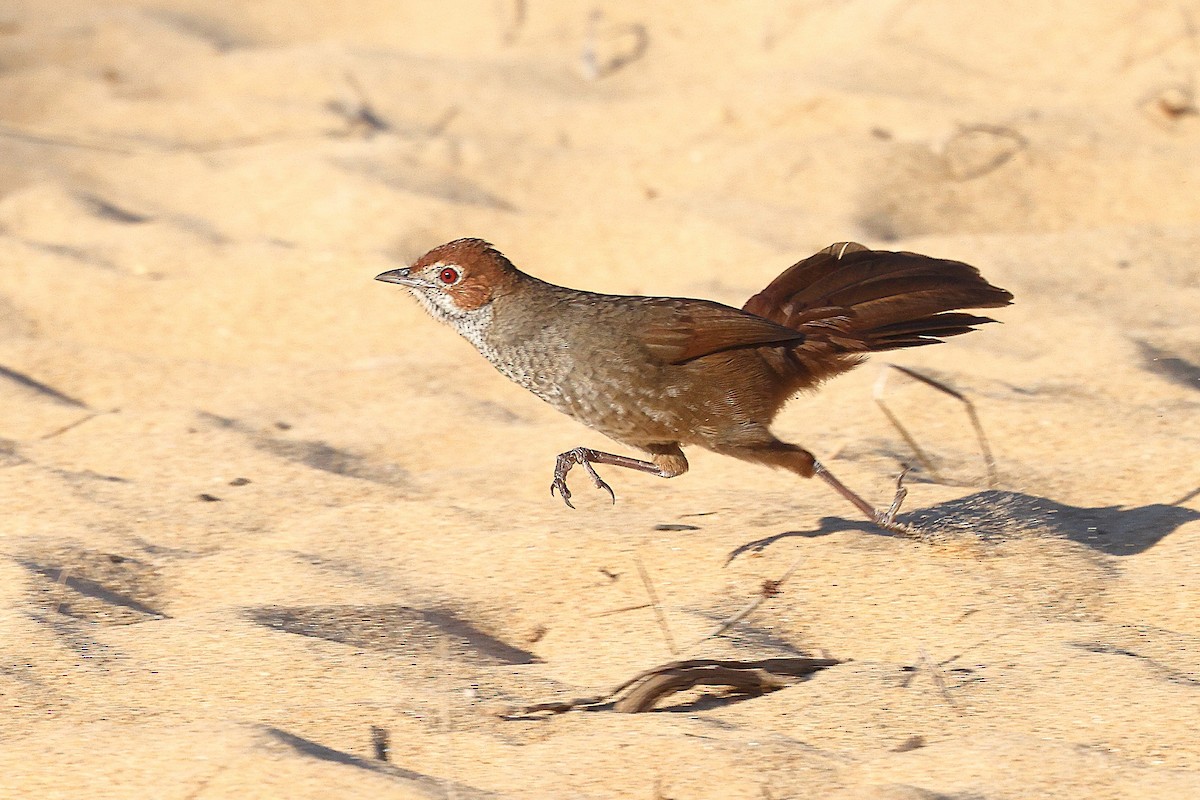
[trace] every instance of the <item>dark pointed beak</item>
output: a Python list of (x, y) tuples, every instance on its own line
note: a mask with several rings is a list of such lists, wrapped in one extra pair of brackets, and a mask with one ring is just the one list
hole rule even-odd
[(411, 272), (410, 268), (405, 267), (384, 272), (376, 276), (374, 280), (390, 283), (397, 284), (408, 287), (415, 287), (420, 285), (420, 281), (411, 276)]

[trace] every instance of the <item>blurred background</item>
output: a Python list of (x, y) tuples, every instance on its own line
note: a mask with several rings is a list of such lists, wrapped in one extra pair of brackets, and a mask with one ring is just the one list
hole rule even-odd
[[(695, 3), (401, 0), (6, 0), (0, 6), (0, 544), (0, 695), (8, 698), (0, 776), (70, 794), (213, 778), (185, 752), (210, 758), (230, 785), (373, 791), (412, 784), (319, 760), (333, 752), (370, 759), (368, 725), (392, 729), (396, 762), (444, 778), (498, 791), (555, 797), (562, 763), (601, 795), (648, 796), (666, 764), (701, 797), (719, 767), (731, 796), (933, 797), (1194, 796), (1197, 637), (1200, 325), (1200, 1), (849, 0)], [(790, 264), (837, 240), (966, 260), (1017, 298), (978, 334), (894, 357), (960, 388), (977, 403), (997, 456), (999, 485), (990, 487), (971, 428), (956, 401), (893, 381), (892, 405), (936, 457), (941, 477), (916, 470), (909, 502), (930, 520), (979, 490), (1005, 531), (1040, 530), (982, 566), (865, 534), (825, 488), (700, 452), (674, 482), (620, 474), (615, 509), (580, 485), (574, 515), (546, 494), (554, 454), (577, 445), (612, 447), (499, 377), (465, 342), (375, 275), (463, 235), (487, 238), (528, 272), (560, 284), (608, 292), (702, 296), (738, 306)], [(833, 679), (712, 712), (718, 727), (678, 714), (641, 727), (598, 714), (537, 730), (478, 722), (470, 690), (515, 699), (569, 687), (605, 686), (670, 655), (650, 614), (592, 615), (647, 602), (630, 553), (641, 552), (682, 641), (701, 635), (784, 571), (798, 549), (809, 554), (792, 580), (804, 591), (766, 604), (758, 621), (778, 646), (856, 659)], [(810, 448), (864, 496), (884, 498), (908, 450), (871, 402), (878, 366), (865, 366), (785, 410), (777, 432)], [(531, 655), (531, 664), (481, 667), (438, 644), (412, 651), (395, 608), (445, 609)], [(885, 676), (970, 649), (975, 677), (951, 676), (956, 708)], [(940, 746), (925, 762), (891, 749), (911, 735)], [(880, 780), (927, 787), (914, 794), (854, 794)], [(730, 552), (761, 539), (762, 558), (727, 561)], [(262, 750), (262, 725), (294, 751)]]

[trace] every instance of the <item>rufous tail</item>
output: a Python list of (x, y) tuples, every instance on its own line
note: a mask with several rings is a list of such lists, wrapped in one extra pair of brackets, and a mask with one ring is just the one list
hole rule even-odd
[(962, 309), (1000, 307), (1012, 302), (1012, 294), (987, 282), (976, 268), (964, 263), (905, 252), (875, 251), (856, 243), (837, 243), (789, 268), (745, 304), (743, 310), (805, 333), (807, 341), (798, 348), (848, 354), (890, 350), (938, 343), (947, 337), (966, 333), (994, 319), (958, 311)]

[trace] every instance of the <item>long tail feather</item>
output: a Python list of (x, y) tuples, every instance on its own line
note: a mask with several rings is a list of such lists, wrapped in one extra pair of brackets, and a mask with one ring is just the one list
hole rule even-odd
[(838, 243), (789, 268), (744, 305), (744, 310), (806, 334), (812, 338), (798, 349), (813, 347), (847, 353), (875, 351), (926, 345), (974, 330), (973, 326), (995, 321), (990, 318), (956, 312), (960, 309), (998, 307), (1010, 304), (1013, 295), (985, 280), (976, 268), (964, 263), (905, 252), (875, 251), (854, 243)]

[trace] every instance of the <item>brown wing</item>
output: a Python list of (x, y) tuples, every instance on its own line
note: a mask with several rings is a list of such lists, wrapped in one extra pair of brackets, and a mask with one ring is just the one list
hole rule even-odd
[(677, 364), (717, 352), (734, 349), (781, 343), (800, 344), (805, 339), (804, 334), (755, 315), (710, 301), (674, 299), (653, 299), (645, 303), (645, 319), (638, 336), (652, 354), (666, 363)]

